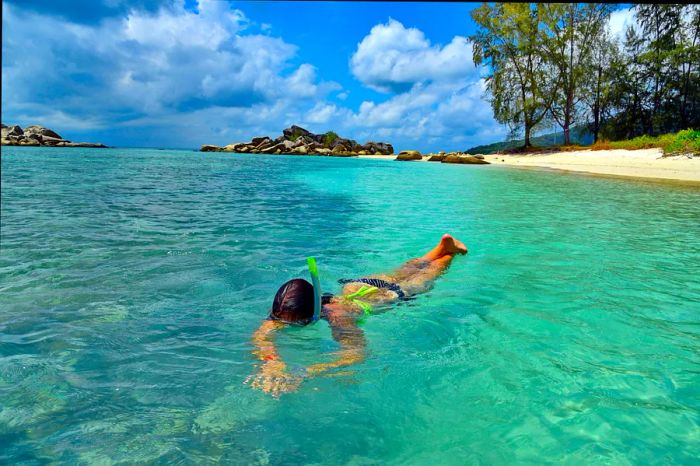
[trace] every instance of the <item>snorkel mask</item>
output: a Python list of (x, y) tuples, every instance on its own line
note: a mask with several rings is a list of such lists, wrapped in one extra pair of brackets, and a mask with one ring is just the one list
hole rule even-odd
[[(285, 324), (297, 326), (304, 326), (314, 323), (320, 319), (322, 307), (322, 295), (317, 265), (313, 257), (307, 257), (307, 261), (311, 278), (311, 283), (301, 279), (297, 279), (291, 280), (286, 283), (278, 291), (273, 304), (273, 309), (268, 316), (269, 320), (277, 321)], [(312, 299), (313, 301), (313, 311), (312, 315), (305, 319), (298, 319), (288, 320), (284, 314), (287, 312), (281, 308), (282, 304), (278, 300), (285, 301), (290, 286), (299, 285), (300, 281), (306, 286), (311, 286), (313, 291)], [(310, 300), (307, 299), (305, 305), (308, 306)], [(277, 313), (273, 310), (279, 306)], [(303, 313), (308, 315), (307, 311)]]

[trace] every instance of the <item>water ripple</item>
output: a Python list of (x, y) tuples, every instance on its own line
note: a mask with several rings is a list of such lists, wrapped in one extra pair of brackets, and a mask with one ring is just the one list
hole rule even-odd
[[(0, 463), (335, 464), (508, 464), (512, 463), (625, 464), (693, 464), (700, 455), (700, 192), (692, 188), (492, 167), (465, 167), (343, 159), (209, 154), (182, 151), (3, 148), (0, 252)], [(427, 294), (364, 321), (368, 358), (348, 375), (308, 380), (297, 393), (275, 400), (242, 383), (258, 364), (251, 356), (250, 335), (267, 312), (278, 285), (292, 277), (307, 275), (304, 257), (315, 254), (330, 292), (338, 278), (387, 270), (425, 251), (447, 230), (466, 241), (470, 249)], [(325, 325), (288, 331), (278, 339), (281, 353), (293, 368), (328, 358), (338, 348)]]

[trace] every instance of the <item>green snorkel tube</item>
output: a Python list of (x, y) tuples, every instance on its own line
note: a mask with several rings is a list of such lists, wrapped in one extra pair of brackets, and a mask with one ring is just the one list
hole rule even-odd
[(322, 296), (321, 288), (317, 265), (314, 257), (311, 256), (307, 257), (307, 261), (312, 282), (314, 293), (314, 312), (313, 316), (312, 323), (319, 320), (322, 306), (321, 296)]

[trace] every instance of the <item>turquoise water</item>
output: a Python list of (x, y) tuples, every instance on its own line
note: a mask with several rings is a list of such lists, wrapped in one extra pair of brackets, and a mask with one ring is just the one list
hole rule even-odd
[[(179, 151), (3, 148), (0, 254), (0, 464), (218, 463), (237, 464), (693, 464), (700, 454), (700, 190), (689, 187), (502, 168), (313, 157), (255, 156)], [(243, 383), (255, 368), (249, 336), (265, 316), (277, 287), (292, 276), (307, 276), (305, 256), (316, 255), (326, 289), (335, 291), (337, 278), (388, 270), (432, 247), (445, 231), (465, 241), (471, 254), (457, 258), (431, 292), (363, 323), (369, 355), (350, 375), (305, 381), (297, 392), (275, 399)], [(294, 366), (326, 359), (336, 348), (325, 322), (313, 327), (287, 331), (279, 340), (282, 355)]]

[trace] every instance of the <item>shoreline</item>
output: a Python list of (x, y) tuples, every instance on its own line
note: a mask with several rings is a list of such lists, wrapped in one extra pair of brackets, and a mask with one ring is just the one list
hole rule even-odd
[[(581, 175), (598, 176), (621, 179), (679, 183), (685, 185), (700, 186), (700, 158), (696, 157), (691, 159), (684, 156), (662, 157), (663, 151), (656, 149), (629, 150), (621, 149), (597, 151), (588, 150), (565, 152), (544, 152), (521, 155), (490, 154), (484, 156), (485, 160), (496, 166), (503, 166), (523, 169), (540, 170)], [(356, 158), (380, 160), (393, 160), (396, 156), (363, 155)], [(418, 162), (427, 162), (428, 157), (424, 157)]]
[[(663, 153), (659, 148), (650, 149), (632, 150), (620, 149), (595, 151), (587, 150), (563, 152), (543, 152), (528, 154), (492, 154), (484, 155), (484, 160), (495, 166), (535, 170), (543, 170), (565, 174), (587, 175), (630, 180), (641, 180), (672, 183), (700, 187), (700, 157), (689, 158), (685, 156), (662, 157)], [(340, 157), (370, 160), (396, 160), (397, 155), (368, 155)], [(421, 159), (412, 162), (428, 162), (428, 156), (424, 154)], [(173, 149), (171, 150), (198, 151), (195, 149)], [(16, 147), (38, 147), (29, 145), (15, 146)], [(146, 148), (156, 150), (169, 150), (161, 148)], [(285, 154), (299, 157), (298, 154)], [(257, 155), (241, 153), (241, 155)], [(120, 149), (118, 146), (111, 149)]]
[(631, 150), (617, 149), (613, 150), (593, 151), (589, 150), (566, 152), (540, 153), (521, 155), (500, 155), (496, 154), (486, 155), (486, 160), (497, 166), (504, 166), (520, 168), (546, 169), (564, 172), (632, 179), (642, 179), (664, 181), (679, 181), (688, 184), (700, 185), (700, 158), (691, 159), (684, 156), (668, 157), (663, 158), (661, 149), (653, 149)]

